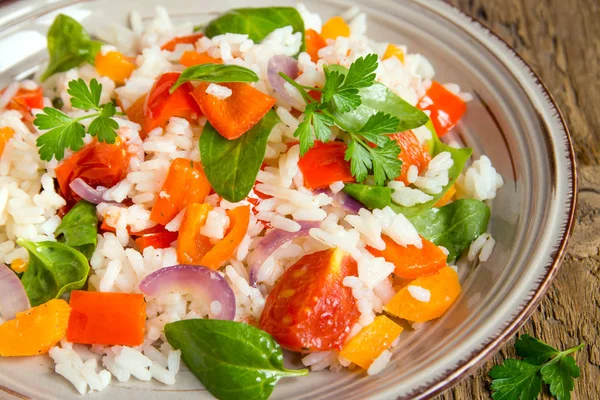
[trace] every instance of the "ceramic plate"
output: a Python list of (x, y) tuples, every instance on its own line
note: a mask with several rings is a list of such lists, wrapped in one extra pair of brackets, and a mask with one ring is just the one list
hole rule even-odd
[[(386, 370), (373, 377), (357, 371), (311, 373), (309, 377), (283, 380), (274, 391), (272, 399), (351, 399), (426, 398), (447, 389), (475, 368), (512, 336), (534, 310), (557, 271), (573, 221), (576, 179), (573, 152), (565, 123), (547, 90), (533, 72), (513, 50), (486, 28), (446, 3), (435, 0), (391, 1), (371, 0), (360, 5), (368, 15), (369, 35), (379, 41), (406, 43), (412, 51), (424, 54), (435, 66), (438, 80), (457, 83), (476, 97), (457, 129), (463, 141), (475, 150), (475, 157), (486, 153), (504, 178), (506, 184), (491, 203), (492, 215), (490, 230), (497, 242), (492, 259), (478, 266), (463, 267), (463, 291), (456, 303), (444, 316), (417, 333), (403, 333), (400, 347)], [(129, 11), (136, 8), (146, 17), (150, 17), (157, 0), (127, 0), (68, 1), (22, 0), (0, 4), (0, 87), (31, 74), (46, 58), (46, 31), (57, 13), (65, 13), (77, 19), (91, 32), (106, 24), (126, 22)], [(68, 382), (54, 373), (51, 359), (44, 357), (20, 359), (0, 359), (0, 398), (82, 399)], [(189, 371), (183, 370), (175, 386), (167, 386), (154, 382), (113, 382), (107, 390), (90, 398), (154, 400), (175, 396), (179, 399), (211, 398)], [(239, 6), (295, 5), (291, 0), (248, 0), (212, 1), (170, 0), (162, 2), (176, 21), (189, 20), (199, 24), (207, 21), (220, 11)], [(305, 0), (306, 6), (326, 17), (335, 15), (355, 4), (348, 1), (324, 0)]]

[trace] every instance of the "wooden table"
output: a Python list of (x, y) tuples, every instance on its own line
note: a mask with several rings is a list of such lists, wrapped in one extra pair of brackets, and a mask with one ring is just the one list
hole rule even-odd
[[(575, 356), (583, 374), (576, 382), (572, 398), (585, 400), (600, 399), (600, 352), (597, 342), (600, 337), (600, 120), (600, 2), (596, 0), (447, 0), (489, 27), (515, 48), (542, 78), (554, 96), (566, 118), (574, 141), (579, 173), (579, 198), (575, 229), (559, 274), (549, 291), (532, 317), (519, 332), (530, 334), (558, 348), (566, 348), (584, 342), (589, 345)], [(506, 358), (515, 356), (514, 337), (503, 349), (477, 371), (437, 399), (491, 399), (489, 369)]]

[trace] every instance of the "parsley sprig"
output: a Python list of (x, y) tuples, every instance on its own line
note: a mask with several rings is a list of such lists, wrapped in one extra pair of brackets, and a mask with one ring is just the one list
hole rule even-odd
[(88, 87), (83, 79), (69, 81), (67, 91), (71, 96), (71, 104), (73, 108), (80, 109), (86, 111), (93, 110), (97, 112), (77, 118), (73, 118), (56, 109), (46, 106), (41, 114), (37, 114), (34, 124), (41, 130), (48, 130), (36, 140), (41, 160), (50, 161), (53, 157), (60, 162), (64, 157), (64, 152), (67, 147), (76, 152), (84, 145), (85, 127), (79, 121), (94, 118), (88, 128), (88, 133), (102, 142), (113, 144), (117, 136), (118, 123), (112, 117), (117, 114), (115, 105), (111, 102), (101, 105), (100, 101), (102, 86), (96, 79), (92, 79)]
[(560, 351), (528, 335), (523, 335), (515, 342), (515, 347), (519, 356), (525, 360), (508, 359), (501, 365), (493, 367), (489, 374), (492, 379), (493, 400), (535, 400), (542, 390), (542, 382), (549, 386), (550, 393), (559, 400), (567, 400), (571, 398), (571, 392), (574, 387), (574, 378), (579, 377), (580, 371), (574, 359), (570, 354), (582, 348), (584, 343), (564, 351)]
[[(348, 132), (349, 138), (345, 159), (350, 162), (352, 175), (361, 183), (372, 170), (377, 185), (382, 185), (400, 175), (402, 163), (398, 158), (401, 149), (396, 142), (386, 135), (397, 132), (398, 118), (383, 112), (374, 113), (360, 129), (354, 131), (346, 127), (335, 117), (337, 113), (346, 113), (357, 109), (361, 104), (359, 90), (374, 85), (379, 56), (371, 54), (356, 60), (349, 68), (346, 74), (334, 67), (324, 66), (326, 80), (323, 88), (302, 86), (281, 71), (280, 76), (299, 91), (306, 104), (303, 120), (295, 131), (294, 136), (299, 138), (301, 155), (305, 154), (314, 144), (315, 140), (326, 142), (331, 139), (331, 127), (336, 126), (344, 131)], [(306, 90), (322, 91), (320, 100), (314, 100)]]

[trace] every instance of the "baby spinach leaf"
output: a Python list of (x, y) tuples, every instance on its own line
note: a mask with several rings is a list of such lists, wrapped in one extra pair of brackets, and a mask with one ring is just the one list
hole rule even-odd
[[(362, 104), (352, 111), (341, 113), (335, 110), (329, 110), (336, 121), (345, 130), (349, 132), (357, 132), (364, 126), (371, 116), (379, 112), (391, 115), (398, 118), (399, 122), (396, 131), (400, 132), (416, 128), (423, 125), (428, 121), (428, 117), (424, 112), (409, 104), (384, 85), (376, 82), (370, 86), (359, 90), (359, 94)], [(331, 65), (328, 70), (332, 72), (337, 72), (344, 75), (348, 74), (348, 69), (338, 65)]]
[(292, 26), (294, 32), (300, 32), (302, 35), (302, 41), (300, 52), (305, 51), (305, 33), (304, 22), (296, 8), (290, 7), (265, 7), (263, 8), (243, 8), (233, 9), (223, 14), (210, 22), (205, 29), (205, 33), (209, 38), (226, 33), (232, 33), (245, 34), (256, 43), (260, 43), (266, 36), (276, 29), (288, 26)]
[(385, 187), (365, 185), (363, 184), (347, 183), (344, 187), (343, 191), (364, 205), (367, 209), (382, 209), (391, 204), (391, 199), (392, 189)]
[(88, 260), (82, 253), (62, 243), (49, 241), (43, 242), (33, 242), (23, 239), (18, 239), (17, 243), (26, 249), (29, 253), (28, 267), (21, 279), (32, 306), (40, 305), (69, 291), (82, 288), (86, 282), (89, 270)]
[(444, 247), (449, 250), (448, 261), (453, 262), (477, 237), (486, 232), (490, 216), (490, 209), (486, 204), (478, 200), (472, 199), (460, 199), (440, 208), (433, 208), (413, 217), (408, 218), (420, 235), (436, 244)]
[(47, 37), (47, 46), (50, 59), (47, 67), (40, 80), (44, 81), (53, 74), (60, 72), (68, 71), (69, 69), (77, 67), (85, 62), (93, 64), (95, 57), (101, 46), (101, 42), (92, 40), (86, 30), (75, 19), (63, 14), (59, 14), (55, 19), (48, 32)]
[(244, 323), (223, 320), (201, 319), (191, 319), (165, 324), (165, 334), (169, 343), (173, 348), (181, 350), (184, 362), (208, 390), (217, 398), (222, 400), (237, 399), (267, 399), (280, 379), (286, 377), (302, 376), (307, 374), (308, 370), (288, 370), (284, 368), (281, 348), (269, 334)]
[(86, 256), (89, 261), (96, 247), (97, 242), (98, 222), (95, 205), (83, 200), (81, 200), (64, 216), (55, 233), (59, 241), (77, 250)]
[(218, 82), (257, 82), (259, 79), (255, 72), (247, 68), (234, 65), (214, 64), (208, 63), (210, 64), (195, 65), (187, 68), (182, 72), (170, 91), (171, 94), (181, 85), (186, 82), (191, 81)]
[(206, 175), (216, 193), (227, 200), (233, 202), (238, 202), (245, 198), (251, 190), (254, 184), (265, 155), (268, 137), (273, 127), (279, 122), (279, 118), (275, 112), (270, 110), (254, 127), (237, 139), (229, 140), (222, 136), (207, 121), (199, 142), (201, 158)]

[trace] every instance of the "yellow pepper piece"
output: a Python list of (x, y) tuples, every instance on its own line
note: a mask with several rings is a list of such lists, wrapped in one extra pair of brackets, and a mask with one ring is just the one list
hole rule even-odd
[(323, 39), (330, 39), (334, 40), (341, 36), (344, 37), (350, 37), (350, 28), (343, 18), (339, 16), (335, 16), (330, 19), (322, 25), (321, 35)]
[(16, 272), (17, 273), (23, 273), (27, 270), (28, 264), (25, 260), (18, 258), (12, 261), (10, 266), (12, 270)]
[(398, 46), (392, 44), (388, 44), (388, 45), (385, 52), (383, 56), (383, 60), (385, 60), (395, 56), (396, 57), (397, 57), (403, 64), (405, 60), (405, 56), (403, 50)]
[(454, 183), (450, 188), (438, 201), (434, 206), (435, 207), (442, 207), (450, 203), (456, 193), (456, 188)]
[(103, 55), (100, 51), (96, 56), (95, 63), (97, 72), (101, 75), (110, 78), (118, 84), (124, 84), (125, 80), (129, 78), (131, 74), (136, 68), (136, 64), (121, 53), (116, 51), (112, 51)]

